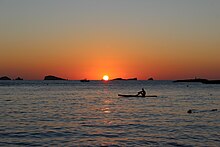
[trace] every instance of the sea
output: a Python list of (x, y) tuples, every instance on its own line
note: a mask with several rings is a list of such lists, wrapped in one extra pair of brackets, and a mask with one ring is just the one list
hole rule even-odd
[[(171, 81), (139, 81), (92, 81), (88, 82), (72, 81), (0, 81), (0, 146), (110, 146), (114, 147), (121, 146), (181, 146), (185, 147), (192, 146), (220, 146), (220, 85), (196, 83), (175, 83)], [(148, 95), (156, 95), (159, 97), (119, 97), (118, 94), (136, 94), (142, 88), (146, 89)], [(191, 109), (193, 113), (186, 113)]]

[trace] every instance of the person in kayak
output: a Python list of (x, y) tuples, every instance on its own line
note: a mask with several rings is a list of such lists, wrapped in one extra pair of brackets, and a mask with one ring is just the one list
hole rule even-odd
[(140, 96), (144, 97), (146, 96), (146, 92), (143, 87), (142, 90), (138, 92), (137, 96), (142, 95)]

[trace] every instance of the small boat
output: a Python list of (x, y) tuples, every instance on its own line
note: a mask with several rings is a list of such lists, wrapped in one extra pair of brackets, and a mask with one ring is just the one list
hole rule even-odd
[(85, 79), (83, 79), (79, 81), (83, 82), (90, 82), (90, 80)]
[(125, 97), (158, 97), (155, 95), (148, 95), (144, 96), (138, 95), (130, 95), (118, 94), (118, 96)]

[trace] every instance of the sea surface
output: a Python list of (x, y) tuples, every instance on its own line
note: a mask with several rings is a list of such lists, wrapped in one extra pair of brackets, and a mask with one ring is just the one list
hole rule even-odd
[[(99, 81), (91, 81), (87, 83), (83, 83), (79, 81), (0, 81), (0, 146), (216, 146), (220, 146), (220, 85), (205, 84), (197, 83), (174, 83), (171, 81), (111, 81), (107, 82)], [(145, 88), (148, 94), (158, 95), (158, 98), (126, 98), (116, 96), (119, 94), (136, 94), (141, 88)], [(194, 113), (187, 113), (188, 109), (192, 109)], [(218, 111), (210, 111), (213, 109), (218, 109)]]

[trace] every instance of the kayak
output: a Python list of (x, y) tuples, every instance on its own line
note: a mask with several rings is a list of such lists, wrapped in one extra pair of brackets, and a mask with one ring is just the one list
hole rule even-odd
[(144, 96), (138, 95), (130, 95), (118, 94), (118, 96), (125, 97), (158, 97), (155, 95), (148, 95)]

